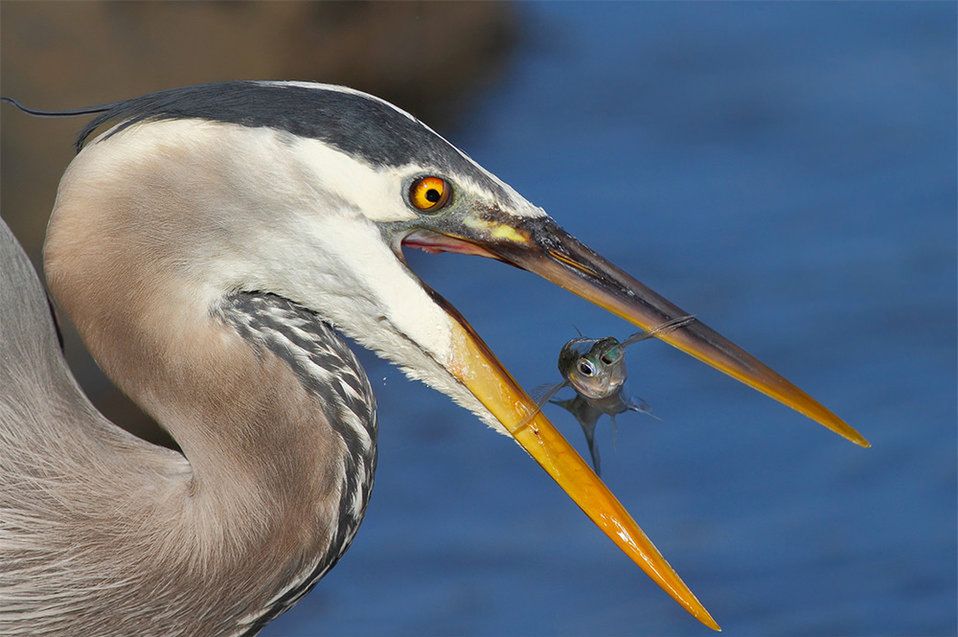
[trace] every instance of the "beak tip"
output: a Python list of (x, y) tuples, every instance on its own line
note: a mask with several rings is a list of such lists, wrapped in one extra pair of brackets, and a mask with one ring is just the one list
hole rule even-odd
[(703, 606), (702, 610), (704, 614), (695, 616), (701, 623), (714, 631), (718, 632), (722, 632), (722, 628), (707, 611)]
[(701, 623), (711, 629), (720, 633), (722, 629), (702, 603), (682, 581), (677, 574), (672, 571), (682, 588), (681, 592), (677, 592), (673, 589), (667, 591), (686, 611)]
[(818, 421), (829, 429), (858, 446), (864, 448), (870, 448), (872, 445), (860, 432), (832, 414), (832, 418), (826, 420), (824, 419)]

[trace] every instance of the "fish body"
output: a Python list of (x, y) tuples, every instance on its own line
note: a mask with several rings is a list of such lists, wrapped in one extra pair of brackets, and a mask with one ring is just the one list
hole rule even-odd
[(616, 416), (627, 411), (641, 412), (652, 415), (647, 404), (641, 401), (635, 401), (620, 391), (611, 396), (599, 399), (589, 399), (578, 393), (572, 398), (563, 400), (549, 400), (550, 403), (560, 406), (574, 416), (582, 429), (586, 439), (594, 470), (597, 474), (601, 476), (601, 460), (599, 450), (595, 443), (595, 428), (603, 414), (609, 416), (614, 426)]
[[(594, 439), (596, 425), (603, 415), (609, 416), (614, 425), (616, 416), (627, 411), (633, 411), (653, 415), (649, 406), (643, 401), (634, 399), (626, 393), (625, 385), (628, 375), (625, 359), (625, 350), (628, 346), (657, 335), (674, 331), (694, 321), (693, 316), (683, 316), (666, 322), (646, 332), (638, 332), (621, 341), (611, 336), (598, 339), (580, 337), (568, 341), (559, 352), (558, 367), (563, 382), (547, 388), (538, 402), (540, 408), (546, 401), (559, 406), (574, 415), (585, 435), (595, 471), (600, 474), (600, 455)], [(573, 388), (576, 394), (573, 398), (560, 400), (551, 399), (566, 386)]]

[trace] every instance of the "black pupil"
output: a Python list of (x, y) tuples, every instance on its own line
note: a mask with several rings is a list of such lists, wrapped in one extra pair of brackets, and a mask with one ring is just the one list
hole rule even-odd
[(439, 201), (441, 197), (441, 193), (437, 190), (433, 188), (430, 189), (425, 192), (425, 197), (429, 202), (435, 203)]
[(592, 374), (592, 370), (590, 366), (586, 363), (582, 363), (579, 367), (580, 371), (587, 376)]

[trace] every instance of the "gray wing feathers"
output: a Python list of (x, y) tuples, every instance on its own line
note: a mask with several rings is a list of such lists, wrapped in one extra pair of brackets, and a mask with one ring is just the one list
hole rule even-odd
[(21, 362), (27, 360), (34, 362), (58, 364), (60, 355), (57, 338), (45, 292), (30, 261), (6, 224), (0, 218), (0, 393), (15, 376), (24, 371)]
[[(118, 528), (125, 522), (123, 510), (144, 485), (160, 482), (147, 477), (186, 465), (182, 456), (153, 446), (132, 436), (100, 415), (81, 392), (62, 357), (44, 289), (30, 261), (4, 222), (0, 219), (0, 635), (70, 634), (69, 619), (75, 619), (90, 611), (93, 601), (106, 590), (109, 575), (86, 560), (80, 548), (92, 540), (91, 528)], [(134, 466), (123, 472), (123, 459), (135, 458)], [(129, 584), (117, 577), (112, 586)], [(100, 519), (90, 515), (90, 511), (101, 511)]]

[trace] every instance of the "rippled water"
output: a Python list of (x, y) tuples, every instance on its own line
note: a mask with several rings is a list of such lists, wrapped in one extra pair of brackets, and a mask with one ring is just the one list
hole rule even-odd
[[(631, 354), (632, 384), (665, 421), (622, 417), (614, 451), (608, 428), (600, 427), (605, 480), (731, 635), (948, 635), (956, 632), (955, 5), (950, 3), (522, 5), (525, 39), (511, 69), (475, 105), (453, 140), (600, 252), (766, 361), (859, 428), (875, 446), (865, 451), (657, 341)], [(264, 631), (278, 635), (707, 635), (604, 538), (530, 459), (447, 400), (364, 353), (380, 401), (380, 466), (369, 514), (351, 550), (305, 601)], [(412, 256), (415, 269), (458, 306), (528, 389), (553, 378), (555, 355), (577, 325), (592, 335), (626, 334), (629, 326), (530, 275), (472, 257)], [(568, 413), (548, 412), (581, 451), (585, 442)]]

